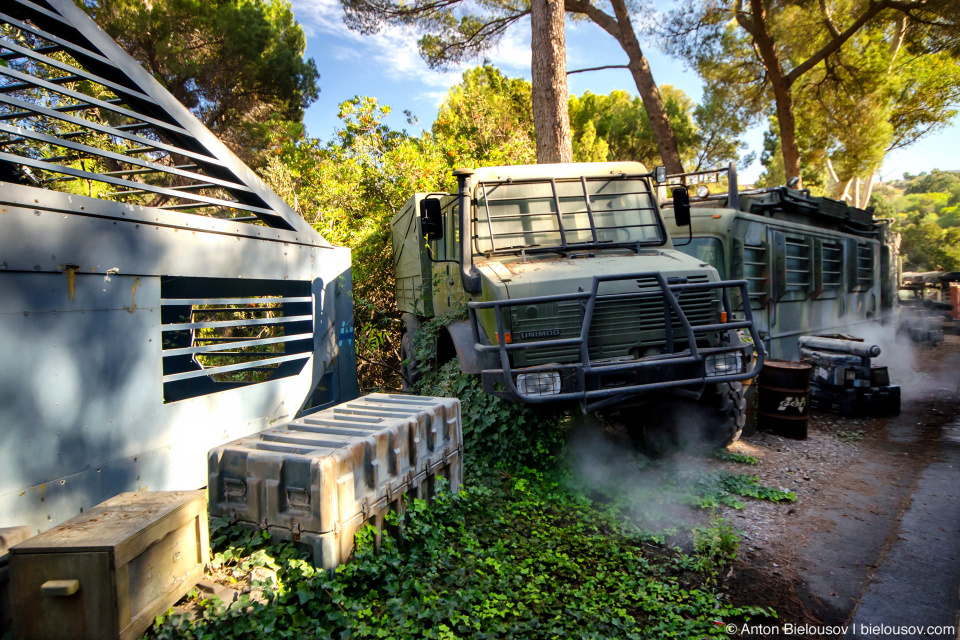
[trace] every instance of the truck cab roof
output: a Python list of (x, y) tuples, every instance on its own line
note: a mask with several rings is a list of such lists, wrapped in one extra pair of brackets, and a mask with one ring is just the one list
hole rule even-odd
[(473, 183), (512, 180), (528, 180), (552, 178), (559, 178), (600, 177), (614, 175), (637, 175), (650, 173), (642, 163), (629, 161), (622, 162), (588, 163), (567, 163), (484, 167), (472, 170)]

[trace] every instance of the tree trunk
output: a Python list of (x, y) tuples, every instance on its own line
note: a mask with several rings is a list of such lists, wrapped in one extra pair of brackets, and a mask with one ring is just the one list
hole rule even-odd
[(672, 126), (669, 120), (661, 97), (648, 63), (639, 44), (624, 0), (612, 0), (612, 4), (620, 32), (620, 44), (628, 56), (629, 62), (628, 66), (632, 74), (650, 122), (663, 164), (669, 174), (683, 173), (683, 168)]
[(568, 109), (569, 96), (566, 73), (564, 19), (565, 13), (564, 0), (531, 0), (532, 103), (538, 163), (572, 162), (572, 147)]
[(864, 209), (866, 209), (869, 204), (875, 182), (875, 173), (872, 172), (864, 181), (864, 187), (861, 196), (861, 201), (858, 207)]
[[(791, 84), (783, 70), (773, 38), (767, 29), (766, 20), (766, 9), (762, 0), (750, 0), (751, 10), (750, 19), (742, 14), (737, 3), (735, 11), (738, 23), (752, 36), (761, 60), (767, 73), (774, 96), (777, 117), (780, 129), (781, 147), (786, 180), (796, 177), (800, 180), (800, 157), (796, 137), (796, 125), (792, 107)], [(801, 187), (803, 182), (798, 182), (797, 187)]]
[(845, 184), (843, 191), (837, 199), (847, 201), (850, 197), (850, 188), (853, 183), (853, 179), (848, 179)]
[[(773, 91), (775, 99), (777, 116), (780, 130), (782, 156), (784, 164), (785, 176), (787, 181), (794, 177), (800, 178), (800, 156), (796, 136), (796, 127), (792, 104), (790, 89), (781, 82), (773, 81)], [(802, 186), (802, 180), (797, 186), (798, 189)]]

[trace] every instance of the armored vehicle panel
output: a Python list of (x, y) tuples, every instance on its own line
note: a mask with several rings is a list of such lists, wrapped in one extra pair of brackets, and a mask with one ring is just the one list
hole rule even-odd
[[(883, 309), (882, 291), (884, 246), (879, 233), (852, 233), (838, 230), (833, 222), (796, 213), (764, 215), (728, 208), (715, 201), (707, 203), (692, 203), (690, 244), (676, 243), (677, 249), (712, 265), (721, 273), (721, 277), (747, 280), (750, 306), (755, 312), (760, 332), (771, 358), (795, 361), (799, 356), (796, 337), (806, 334), (845, 332), (860, 324), (880, 322)], [(667, 229), (676, 236), (686, 232), (675, 225), (672, 208), (663, 208)], [(744, 308), (739, 298), (733, 302), (736, 309)], [(742, 206), (752, 206), (745, 198)]]
[(206, 453), (210, 448), (292, 418), (301, 412), (357, 396), (352, 323), (350, 251), (329, 244), (71, 0), (5, 0), (0, 15), (3, 89), (0, 93), (0, 207), (0, 461), (0, 521), (44, 530), (124, 491), (197, 489), (206, 483)]

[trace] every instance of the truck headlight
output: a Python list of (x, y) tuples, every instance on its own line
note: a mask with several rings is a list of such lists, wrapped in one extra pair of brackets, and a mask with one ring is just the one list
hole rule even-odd
[(561, 380), (559, 371), (545, 371), (532, 373), (520, 374), (516, 378), (517, 387), (521, 394), (529, 396), (541, 396), (556, 395), (560, 393), (561, 387)]
[(708, 355), (704, 359), (706, 377), (713, 377), (740, 374), (743, 370), (743, 361), (741, 353), (739, 352), (730, 352)]

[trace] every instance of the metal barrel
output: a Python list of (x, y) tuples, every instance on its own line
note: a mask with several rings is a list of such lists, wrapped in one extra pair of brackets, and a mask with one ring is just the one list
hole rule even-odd
[(784, 437), (806, 440), (810, 392), (809, 377), (812, 365), (805, 363), (778, 361), (766, 361), (759, 375), (758, 392), (758, 430), (768, 431)]

